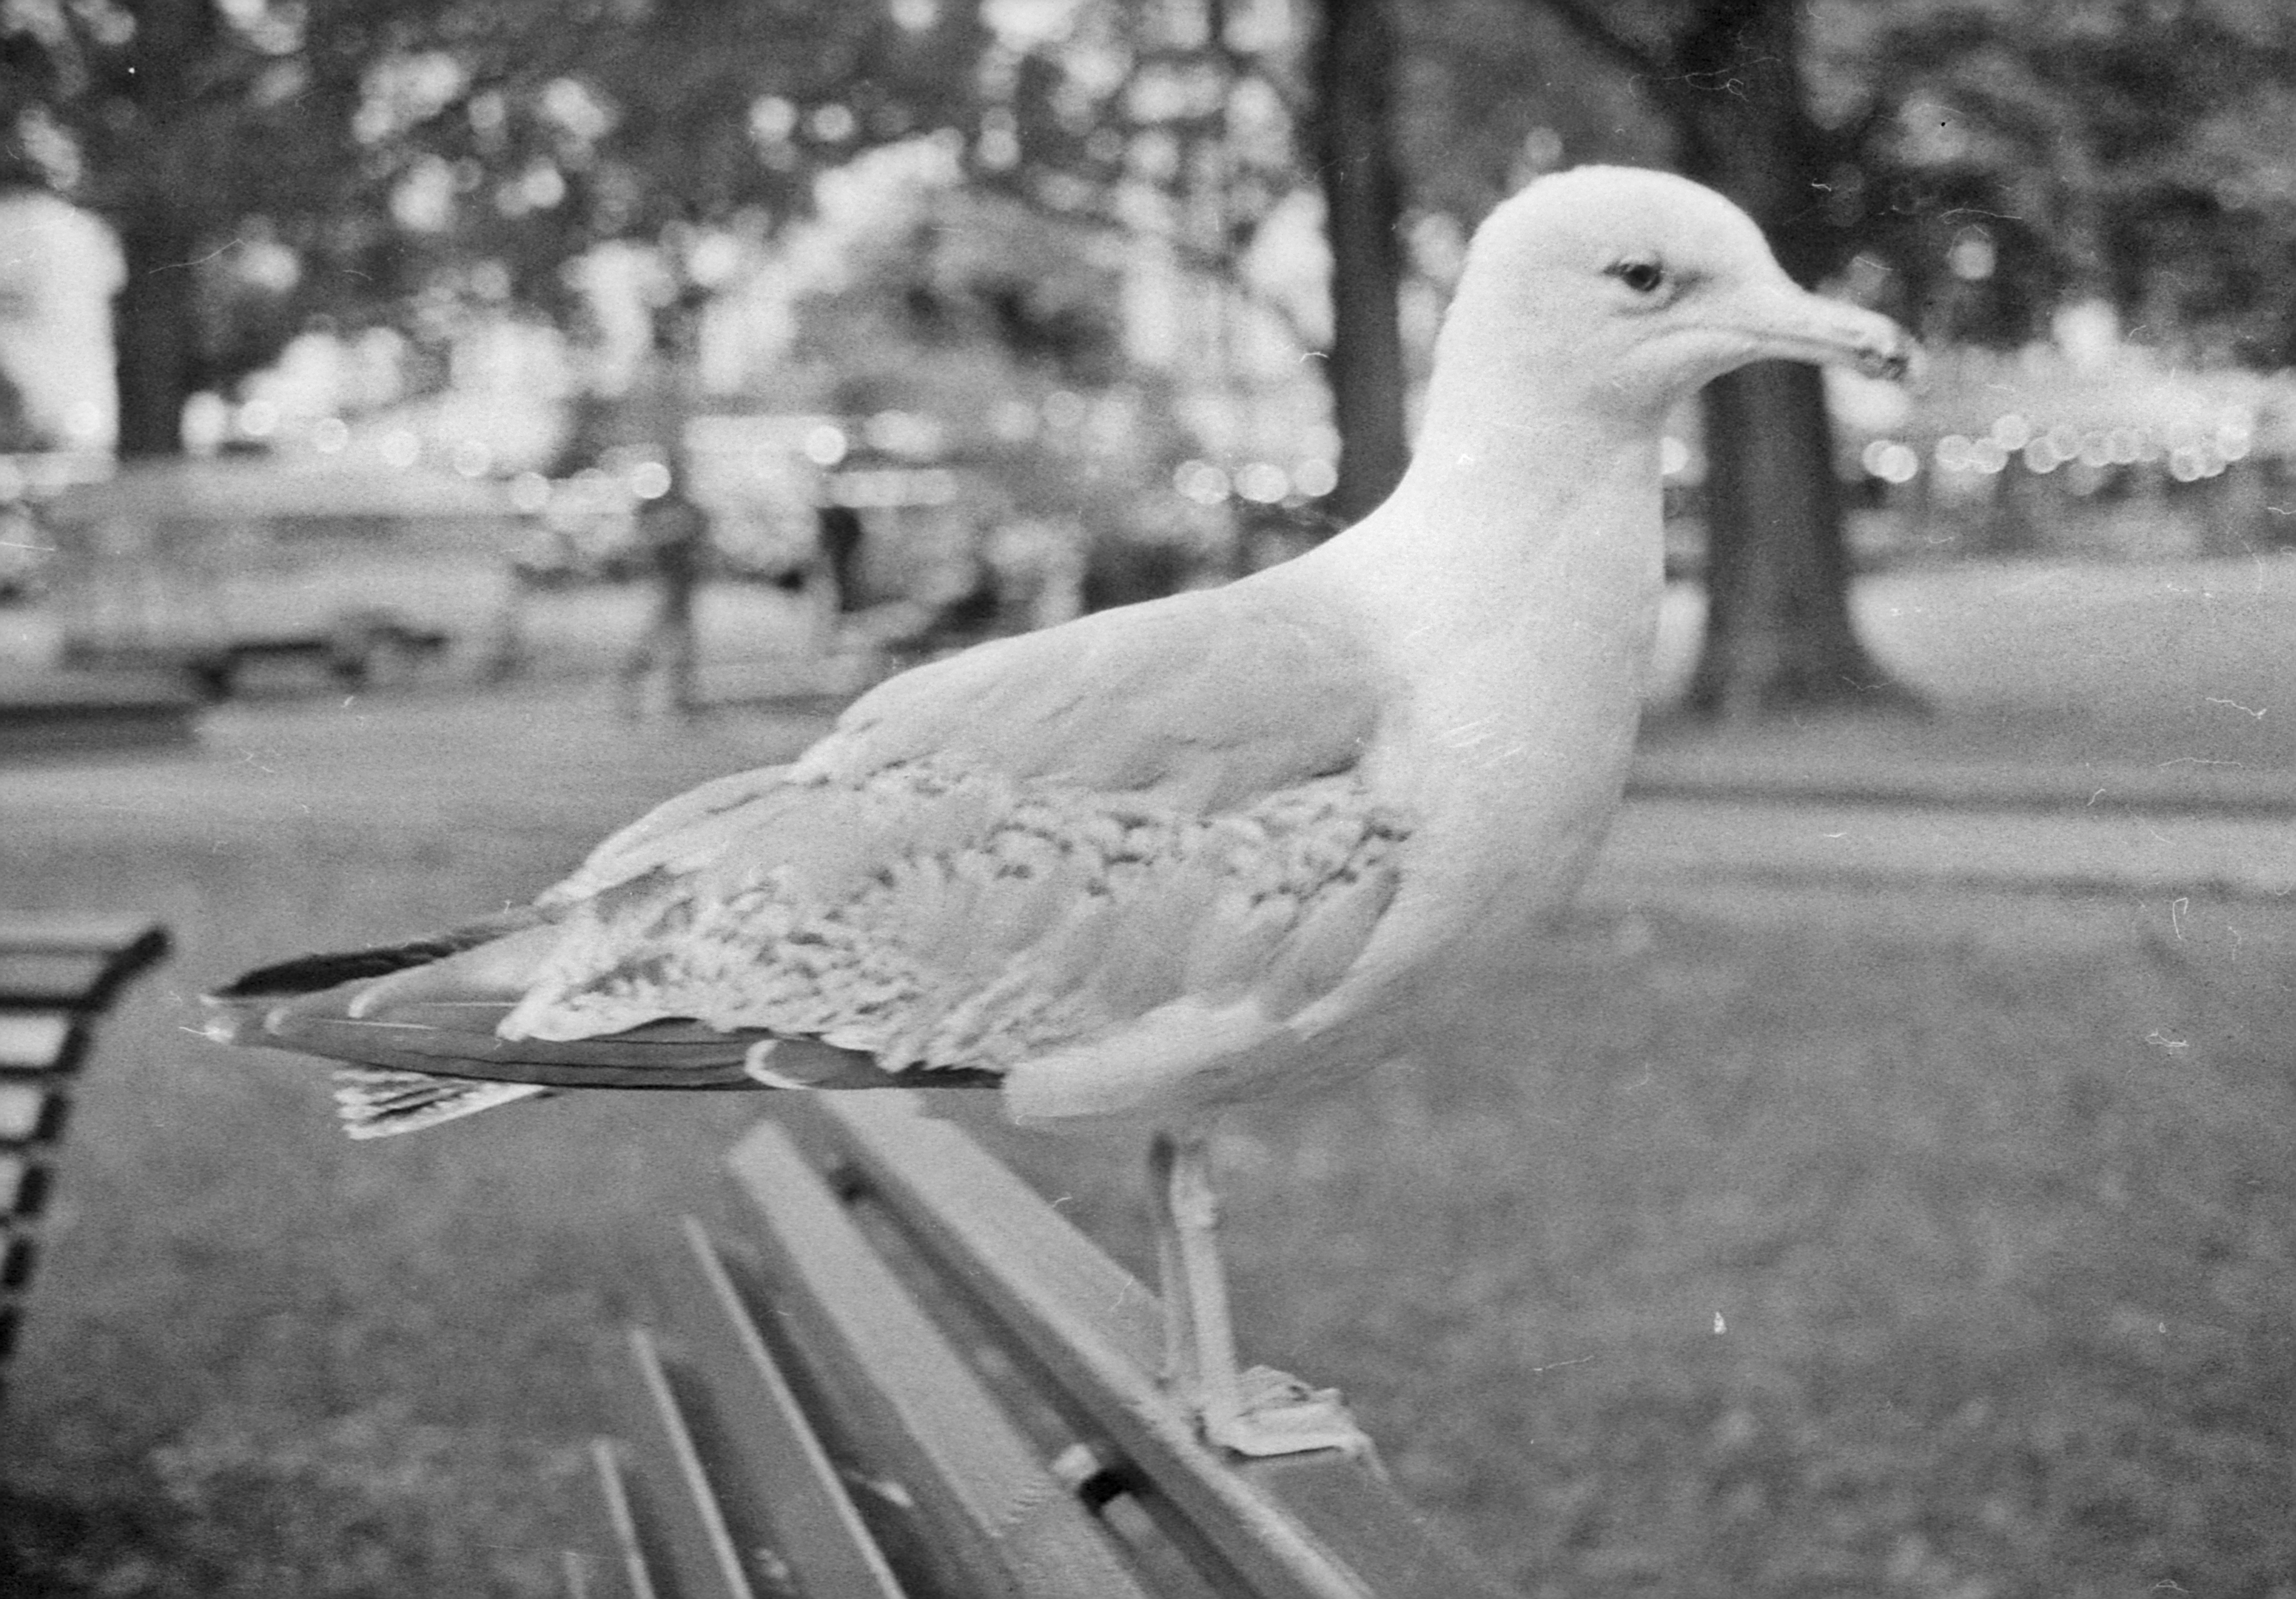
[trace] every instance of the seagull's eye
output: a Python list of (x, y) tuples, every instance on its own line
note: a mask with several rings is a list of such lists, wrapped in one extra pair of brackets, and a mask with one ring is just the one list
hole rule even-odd
[(1613, 263), (1607, 270), (1637, 295), (1653, 295), (1666, 283), (1667, 275), (1663, 267), (1654, 260), (1644, 258), (1629, 258)]

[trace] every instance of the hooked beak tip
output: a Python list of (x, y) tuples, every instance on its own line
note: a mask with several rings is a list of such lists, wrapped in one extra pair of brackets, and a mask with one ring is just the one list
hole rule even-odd
[(1769, 356), (1849, 368), (1869, 377), (1903, 381), (1918, 375), (1922, 366), (1919, 348), (1910, 334), (1890, 316), (1841, 301), (1830, 299), (1784, 284), (1751, 297), (1738, 325), (1754, 340), (1756, 357)]
[(1923, 363), (1919, 344), (1902, 330), (1892, 325), (1890, 338), (1857, 349), (1852, 360), (1853, 368), (1866, 377), (1906, 382), (1917, 377)]

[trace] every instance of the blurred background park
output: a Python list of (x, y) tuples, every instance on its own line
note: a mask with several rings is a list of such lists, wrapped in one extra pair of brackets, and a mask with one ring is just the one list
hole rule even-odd
[[(1349, 1391), (1409, 1495), (1527, 1595), (2296, 1597), (2296, 13), (2261, 0), (0, 0), (0, 911), (153, 914), (176, 931), (176, 962), (122, 1008), (85, 1079), (0, 1429), (0, 1588), (59, 1595), (552, 1594), (589, 1500), (580, 1444), (602, 1422), (592, 1370), (679, 1207), (711, 1206), (715, 1160), (758, 1103), (607, 1095), (373, 1147), (338, 1139), (320, 1073), (205, 1045), (188, 996), (258, 959), (428, 931), (536, 892), (611, 825), (704, 776), (785, 758), (870, 680), (944, 649), (1281, 561), (1374, 505), (1403, 469), (1434, 329), (1475, 220), (1537, 174), (1596, 160), (1673, 167), (1730, 193), (1800, 279), (1900, 317), (1931, 353), (1918, 390), (1770, 365), (1717, 383), (1665, 439), (1669, 586), (1635, 792), (1577, 917), (1410, 1074), (1242, 1119), (1222, 1143), (1247, 1349)], [(1136, 1268), (1145, 1236), (1125, 1148), (1018, 1137), (952, 1106)], [(685, 594), (689, 636), (630, 668)]]

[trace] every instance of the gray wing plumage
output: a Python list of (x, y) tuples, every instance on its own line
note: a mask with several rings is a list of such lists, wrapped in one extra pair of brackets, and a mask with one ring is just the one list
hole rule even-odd
[[(1381, 685), (1341, 619), (1249, 582), (1103, 615), (980, 649), (898, 677), (862, 700), (796, 765), (722, 778), (679, 797), (603, 842), (570, 878), (542, 897), (529, 924), (471, 947), (303, 995), (224, 996), (219, 1035), (362, 1061), (375, 1068), (558, 1086), (713, 1086), (982, 1081), (1033, 1055), (1105, 1039), (1174, 1001), (1250, 1002), (1278, 1021), (1340, 980), (1392, 897), (1408, 820), (1377, 804), (1354, 769), (1376, 728)], [(446, 1103), (394, 1078), (359, 1090), (441, 1119)], [(755, 1045), (785, 1039), (804, 1070), (753, 1071)]]

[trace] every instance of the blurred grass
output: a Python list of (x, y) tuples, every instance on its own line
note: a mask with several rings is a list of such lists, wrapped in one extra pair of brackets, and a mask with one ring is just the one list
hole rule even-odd
[[(2080, 565), (2054, 562), (1969, 562), (1894, 570), (1860, 578), (1851, 598), (1858, 634), (1881, 668), (1948, 714), (1931, 721), (1884, 717), (1829, 727), (1830, 742), (1879, 760), (2202, 764), (2212, 767), (2296, 769), (2296, 551), (2157, 564)], [(1688, 685), (1702, 627), (1703, 601), (1697, 585), (1673, 584), (1667, 593), (1652, 682), (1653, 702), (1672, 705)], [(1696, 725), (1666, 725), (1669, 740), (1775, 753), (1791, 746), (1802, 730), (1798, 721), (1766, 730), (1734, 728), (1721, 735)]]
[(1390, 1073), (1364, 1096), (1309, 1106), (1234, 1199), (1265, 1250), (1305, 1238), (1323, 1257), (1281, 1274), (1247, 1266), (1246, 1321), (1363, 1398), (1409, 1490), (1451, 1513), (1532, 1593), (2029, 1595), (2286, 1594), (2296, 1555), (2291, 1493), (2291, 1050), (2285, 927), (2272, 967), (2199, 971), (2138, 928), (2080, 906), (1999, 941), (1965, 925), (1911, 940), (1861, 934), (1864, 915), (1742, 914), (1710, 902), (1705, 916), (1644, 914), (1592, 925), (1541, 960), (1535, 999), (1463, 1031), (1442, 1074)]
[[(1707, 884), (1678, 898), (1594, 906), (1510, 981), (1485, 981), (1419, 1067), (1385, 1070), (1348, 1095), (1243, 1115), (1221, 1144), (1241, 1314), (1250, 1354), (1348, 1390), (1410, 1494), (1531, 1595), (2086, 1596), (2171, 1591), (2245, 1599), (2295, 1597), (2296, 1160), (2296, 908), (2269, 901), (2187, 905), (2172, 936), (2133, 902), (1951, 892), (1824, 895)], [(600, 1417), (591, 1370), (676, 1208), (707, 1202), (717, 1154), (763, 1103), (742, 1096), (590, 1096), (367, 1147), (332, 1133), (323, 1076), (288, 1058), (233, 1055), (186, 1034), (183, 996), (256, 959), (423, 929), (533, 891), (615, 821), (708, 774), (776, 758), (806, 726), (731, 718), (691, 734), (619, 728), (579, 694), (490, 701), (275, 707), (222, 717), (204, 758), (0, 774), (0, 863), (11, 909), (147, 910), (173, 923), (184, 953), (114, 1019), (81, 1092), (59, 1220), (16, 1369), (1, 1470), (23, 1593), (374, 1595), (546, 1594), (590, 1494), (576, 1450)], [(955, 1108), (1137, 1269), (1145, 1260), (1128, 1141), (1013, 1134), (971, 1099)]]

